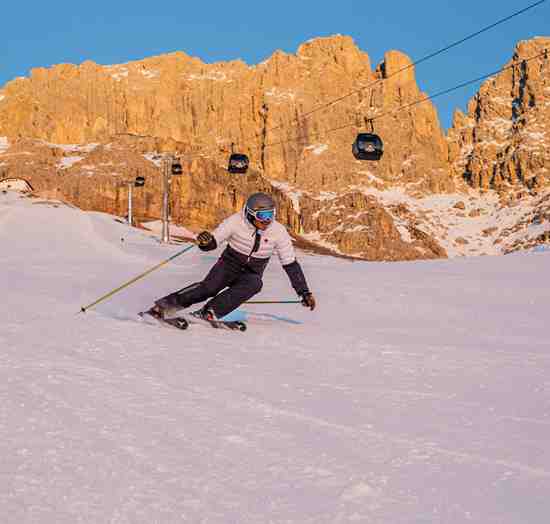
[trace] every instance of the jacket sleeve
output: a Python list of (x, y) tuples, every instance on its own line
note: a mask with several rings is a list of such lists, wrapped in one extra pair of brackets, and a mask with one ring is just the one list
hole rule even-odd
[(276, 247), (279, 259), (290, 280), (292, 286), (298, 295), (301, 295), (309, 290), (305, 276), (301, 267), (297, 260), (291, 238), (284, 226), (281, 226), (281, 230)]
[(215, 239), (218, 246), (220, 246), (223, 242), (228, 240), (234, 232), (237, 221), (240, 217), (238, 213), (232, 215), (226, 219), (220, 224), (216, 227), (212, 233)]
[(279, 228), (275, 248), (282, 266), (284, 267), (290, 264), (296, 260), (295, 250), (292, 244), (292, 240), (287, 230), (283, 225), (277, 224)]
[(292, 286), (296, 292), (300, 296), (305, 293), (309, 292), (309, 290), (305, 276), (301, 267), (297, 260), (294, 260), (291, 264), (285, 265), (283, 267), (287, 274), (290, 280)]

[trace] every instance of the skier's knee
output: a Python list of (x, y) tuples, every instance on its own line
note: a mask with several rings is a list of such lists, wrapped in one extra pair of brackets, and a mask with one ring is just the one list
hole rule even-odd
[(254, 275), (250, 283), (251, 291), (255, 294), (259, 293), (263, 287), (263, 282), (261, 277), (257, 275)]
[(219, 286), (216, 286), (215, 283), (210, 282), (206, 280), (200, 283), (201, 290), (205, 296), (209, 297), (213, 297), (217, 294), (219, 290)]

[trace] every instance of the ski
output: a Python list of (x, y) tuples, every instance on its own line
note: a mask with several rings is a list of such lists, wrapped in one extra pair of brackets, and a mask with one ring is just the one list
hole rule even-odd
[(246, 323), (241, 321), (234, 321), (212, 320), (208, 320), (191, 314), (190, 316), (186, 318), (189, 324), (198, 324), (207, 325), (213, 328), (220, 329), (224, 329), (235, 330), (243, 332), (246, 331), (247, 327)]
[(207, 325), (212, 328), (234, 330), (243, 332), (247, 330), (247, 325), (243, 321), (204, 320), (191, 316), (187, 318), (182, 316), (171, 318), (163, 318), (153, 310), (146, 310), (137, 314), (142, 318), (146, 315), (151, 317), (161, 324), (163, 324), (182, 330), (186, 330), (190, 324), (200, 324)]
[(168, 319), (163, 318), (151, 309), (146, 311), (144, 311), (137, 314), (142, 318), (147, 315), (153, 318), (158, 322), (165, 325), (176, 328), (180, 330), (185, 330), (189, 327), (189, 322), (185, 318), (181, 317), (168, 318)]

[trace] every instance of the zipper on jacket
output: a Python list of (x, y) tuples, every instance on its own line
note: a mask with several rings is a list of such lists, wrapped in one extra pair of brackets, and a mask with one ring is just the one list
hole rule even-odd
[(261, 240), (261, 236), (258, 229), (255, 229), (255, 233), (254, 231), (255, 236), (254, 240), (254, 244), (251, 251), (248, 256), (247, 259), (246, 263), (250, 262), (249, 261), (252, 256), (252, 254), (259, 250)]

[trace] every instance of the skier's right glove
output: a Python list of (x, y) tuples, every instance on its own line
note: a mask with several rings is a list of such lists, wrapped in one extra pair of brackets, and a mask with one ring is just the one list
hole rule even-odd
[(316, 302), (314, 297), (312, 293), (308, 291), (301, 294), (302, 301), (301, 302), (304, 307), (309, 307), (312, 312), (314, 310), (316, 306)]
[(199, 248), (203, 251), (210, 251), (216, 249), (217, 243), (214, 236), (210, 232), (206, 231), (203, 231), (197, 235), (197, 243)]

